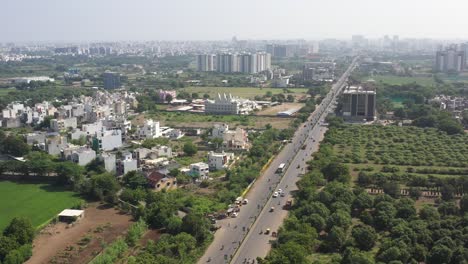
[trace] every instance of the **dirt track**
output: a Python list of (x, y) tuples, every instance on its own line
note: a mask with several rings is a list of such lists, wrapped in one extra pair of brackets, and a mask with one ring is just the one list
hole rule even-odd
[(102, 242), (108, 243), (112, 241), (117, 237), (125, 232), (131, 223), (131, 216), (119, 213), (116, 209), (102, 206), (98, 204), (91, 204), (85, 211), (85, 217), (73, 226), (69, 226), (64, 223), (60, 223), (46, 227), (36, 238), (33, 243), (33, 256), (25, 263), (30, 264), (55, 263), (88, 263), (96, 254), (102, 250)]

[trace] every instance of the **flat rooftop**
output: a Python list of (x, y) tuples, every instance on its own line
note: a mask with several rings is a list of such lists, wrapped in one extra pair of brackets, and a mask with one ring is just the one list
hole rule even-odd
[(84, 210), (70, 209), (65, 209), (58, 215), (61, 217), (76, 217), (81, 216), (84, 212)]
[(376, 91), (374, 90), (367, 90), (361, 86), (351, 86), (344, 89), (343, 94), (376, 94)]

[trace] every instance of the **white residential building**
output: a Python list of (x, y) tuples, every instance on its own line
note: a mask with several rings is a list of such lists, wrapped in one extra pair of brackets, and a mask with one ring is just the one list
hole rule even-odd
[(173, 156), (172, 152), (172, 148), (168, 146), (156, 146), (152, 148), (151, 147), (151, 152), (156, 154), (158, 158), (161, 157), (172, 158)]
[(93, 149), (86, 147), (82, 147), (70, 145), (70, 146), (64, 149), (62, 154), (64, 159), (69, 160), (78, 164), (79, 165), (84, 166), (86, 165), (94, 159), (96, 158), (96, 153)]
[(59, 132), (65, 130), (69, 128), (76, 128), (77, 126), (77, 118), (75, 117), (70, 117), (72, 118), (59, 119), (61, 120), (54, 119), (50, 120), (50, 128), (52, 131)]
[(234, 153), (228, 153), (224, 152), (218, 153), (212, 151), (208, 153), (208, 164), (210, 169), (213, 170), (219, 170), (223, 169), (227, 167), (230, 161), (234, 159)]
[(137, 133), (139, 138), (142, 139), (151, 139), (161, 137), (161, 133), (160, 124), (158, 121), (154, 121), (151, 119), (147, 119), (149, 120), (145, 120), (145, 122), (143, 126), (139, 127)]
[(120, 175), (124, 175), (129, 172), (138, 170), (138, 167), (137, 160), (133, 158), (131, 153), (125, 153), (122, 158), (117, 161), (117, 168), (116, 166), (117, 174)]
[(212, 130), (212, 138), (219, 138), (223, 139), (224, 135), (224, 133), (228, 131), (229, 129), (229, 128), (228, 124), (215, 124)]
[(95, 149), (99, 149), (104, 151), (108, 151), (113, 150), (122, 146), (122, 134), (121, 130), (104, 130), (106, 131), (97, 132), (93, 138), (93, 148)]
[(236, 128), (236, 130), (229, 130), (229, 126), (226, 124), (215, 124), (212, 130), (212, 138), (219, 138), (223, 139), (223, 148), (230, 149), (237, 149), (241, 150), (244, 149), (248, 149), (250, 146), (248, 142), (248, 133), (244, 129), (240, 128)]
[(208, 178), (209, 170), (209, 165), (205, 163), (201, 162), (196, 163), (190, 164), (189, 169), (189, 174), (190, 176), (199, 178), (201, 180), (207, 179)]
[(62, 152), (67, 146), (67, 137), (56, 135), (57, 136), (47, 137), (45, 141), (45, 152), (46, 150), (49, 155), (60, 155)]
[(104, 163), (105, 170), (111, 173), (116, 173), (116, 157), (114, 154), (110, 153), (103, 153), (102, 152), (101, 157)]
[(182, 130), (178, 129), (170, 129), (167, 134), (167, 136), (171, 139), (178, 139), (182, 138), (185, 134)]

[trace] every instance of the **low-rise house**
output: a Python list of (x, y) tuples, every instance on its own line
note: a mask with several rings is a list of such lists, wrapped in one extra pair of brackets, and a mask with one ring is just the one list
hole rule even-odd
[(59, 119), (54, 119), (50, 120), (50, 129), (53, 131), (58, 132), (71, 128), (73, 129), (77, 127), (77, 119), (76, 117), (72, 117), (70, 118), (66, 118), (58, 120)]
[(130, 153), (125, 153), (121, 159), (117, 160), (117, 162), (116, 167), (117, 175), (123, 175), (131, 171), (135, 171), (139, 169), (138, 168), (137, 160), (133, 159), (132, 154)]
[(137, 129), (137, 134), (140, 139), (152, 139), (156, 138), (161, 137), (161, 134), (160, 123), (151, 119), (147, 119), (149, 120), (145, 120), (145, 123)]
[(248, 142), (248, 134), (244, 129), (240, 128), (236, 128), (234, 131), (230, 130), (224, 133), (223, 140), (223, 148), (237, 150), (244, 150), (249, 148), (250, 146)]
[(224, 169), (228, 167), (230, 161), (234, 159), (234, 153), (228, 153), (224, 152), (218, 153), (212, 151), (208, 153), (208, 164), (210, 169), (213, 170), (219, 170)]
[(229, 128), (228, 124), (215, 124), (212, 130), (211, 134), (212, 138), (218, 138), (223, 139), (224, 135), (228, 130), (229, 132)]
[(177, 182), (176, 178), (172, 177), (171, 177), (156, 170), (154, 170), (149, 173), (146, 176), (149, 186), (150, 186), (156, 190), (154, 191), (160, 191), (164, 189), (167, 190), (177, 189)]
[(93, 138), (92, 143), (93, 149), (97, 150), (110, 151), (121, 147), (123, 143), (122, 142), (122, 135), (121, 130), (106, 130), (99, 132), (96, 133)]
[(183, 137), (185, 135), (182, 130), (178, 129), (171, 129), (168, 133), (168, 137), (171, 139), (179, 139)]
[(134, 159), (138, 160), (137, 161), (138, 166), (140, 167), (142, 163), (142, 160), (146, 159), (151, 152), (151, 150), (147, 148), (137, 148), (132, 151), (133, 160)]
[(68, 146), (68, 147), (63, 150), (62, 154), (64, 159), (69, 160), (78, 164), (82, 166), (86, 165), (96, 158), (96, 152), (92, 149), (87, 147), (83, 147), (71, 145)]
[(26, 134), (26, 142), (28, 145), (32, 145), (41, 144), (45, 142), (46, 138), (46, 133), (44, 132), (32, 132), (34, 133), (30, 133)]
[(112, 173), (116, 173), (117, 170), (116, 157), (114, 154), (110, 153), (102, 153), (101, 155), (101, 159), (103, 160), (106, 171)]
[(167, 146), (165, 146), (159, 145), (161, 146), (156, 146), (152, 148), (151, 147), (151, 151), (150, 156), (152, 153), (156, 154), (157, 157), (161, 157), (172, 158), (173, 156), (172, 152), (172, 148)]
[(48, 136), (45, 141), (45, 151), (50, 155), (60, 155), (63, 150), (63, 149), (67, 147), (67, 138), (58, 134), (54, 136)]
[(196, 163), (190, 164), (189, 169), (189, 174), (191, 177), (198, 178), (201, 180), (204, 180), (208, 178), (209, 170), (209, 165), (203, 162), (200, 162)]

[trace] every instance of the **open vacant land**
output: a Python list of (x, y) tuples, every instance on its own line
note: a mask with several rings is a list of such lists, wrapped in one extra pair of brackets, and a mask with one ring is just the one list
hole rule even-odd
[(10, 88), (6, 89), (8, 88), (2, 88), (4, 89), (0, 89), (0, 96), (4, 96), (11, 92), (13, 92), (17, 90), (14, 88)]
[(81, 199), (74, 193), (69, 191), (65, 191), (61, 188), (47, 184), (42, 184), (16, 183), (8, 181), (0, 181), (0, 230), (3, 230), (14, 217), (21, 216), (29, 218), (34, 226), (37, 228), (56, 216), (59, 212), (76, 204)]
[(385, 75), (378, 75), (371, 77), (377, 82), (381, 82), (386, 83), (392, 85), (399, 85), (412, 83), (416, 83), (425, 86), (434, 86), (435, 82), (433, 78), (431, 77), (405, 77), (401, 76)]
[(265, 108), (255, 114), (260, 116), (263, 115), (275, 115), (279, 112), (294, 109), (300, 109), (306, 104), (300, 103), (283, 103), (280, 105)]
[(85, 211), (85, 217), (71, 226), (64, 223), (59, 223), (46, 227), (35, 239), (33, 245), (33, 256), (25, 263), (30, 264), (55, 263), (65, 263), (69, 264), (88, 263), (98, 253), (103, 249), (103, 245), (110, 243), (125, 232), (131, 223), (131, 216), (122, 214), (117, 210), (111, 207), (108, 207), (97, 204), (91, 204)]
[[(182, 89), (189, 93), (197, 93), (201, 96), (206, 93), (210, 95), (212, 98), (218, 94), (218, 93), (223, 94), (221, 93), (231, 94), (234, 96), (238, 96), (244, 98), (248, 98), (252, 99), (256, 96), (264, 96), (269, 90), (273, 94), (279, 94), (281, 93), (286, 94), (282, 88), (267, 88), (245, 87), (189, 87)], [(292, 92), (294, 96), (305, 95), (308, 89), (304, 88), (289, 88), (288, 90)]]
[(145, 118), (151, 118), (156, 121), (160, 121), (161, 125), (177, 128), (186, 128), (190, 127), (197, 128), (211, 128), (216, 123), (226, 123), (233, 127), (239, 126), (245, 128), (264, 129), (266, 124), (270, 124), (275, 128), (281, 129), (288, 128), (292, 120), (291, 118), (272, 117), (252, 116), (222, 115), (209, 115), (192, 113), (170, 112), (159, 112), (143, 115), (139, 115), (132, 120), (132, 124), (137, 125), (141, 125)]

